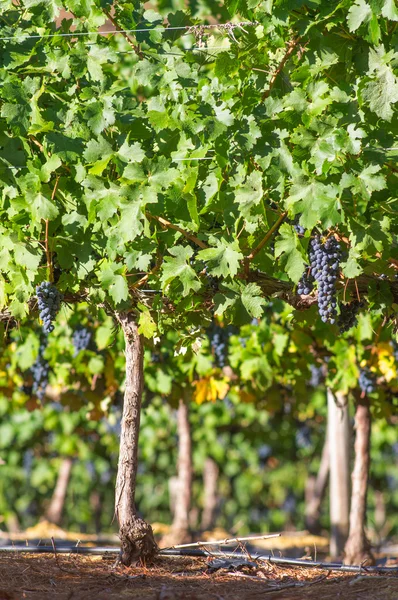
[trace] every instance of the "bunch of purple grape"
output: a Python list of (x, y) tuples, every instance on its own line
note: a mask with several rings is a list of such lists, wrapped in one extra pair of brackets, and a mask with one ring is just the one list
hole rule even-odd
[(89, 346), (92, 336), (92, 334), (90, 330), (84, 327), (78, 327), (73, 333), (72, 338), (72, 342), (75, 349), (74, 354), (75, 358), (82, 350), (86, 350)]
[(44, 341), (40, 344), (39, 351), (37, 358), (34, 364), (32, 365), (31, 370), (33, 377), (33, 381), (32, 392), (40, 399), (38, 400), (43, 400), (48, 383), (49, 371), (50, 369), (48, 361), (43, 357), (43, 355), (47, 346), (47, 336)]
[(318, 286), (318, 301), (319, 313), (323, 322), (335, 323), (337, 315), (336, 284), (339, 273), (341, 254), (339, 245), (337, 241), (333, 236), (323, 241), (318, 233), (311, 243), (309, 254), (311, 269), (311, 274), (317, 282)]
[(298, 283), (297, 292), (300, 295), (307, 295), (311, 293), (313, 289), (314, 285), (314, 279), (309, 270), (309, 265), (306, 265), (306, 269)]
[(309, 381), (310, 386), (314, 388), (318, 388), (323, 382), (325, 378), (324, 369), (322, 365), (318, 366), (314, 364), (310, 364), (310, 367), (311, 377)]
[(356, 325), (358, 320), (357, 317), (359, 312), (361, 308), (363, 308), (365, 303), (362, 301), (356, 300), (346, 304), (340, 304), (340, 314), (338, 318), (337, 323), (340, 329), (340, 333), (343, 333), (349, 330)]
[(43, 322), (43, 330), (46, 334), (51, 332), (55, 329), (52, 323), (55, 320), (56, 316), (60, 309), (61, 303), (63, 296), (52, 283), (45, 281), (35, 288), (38, 300), (38, 305), (40, 313), (40, 318)]
[(359, 381), (358, 379), (359, 386), (361, 390), (364, 394), (370, 394), (376, 390), (376, 379), (374, 374), (366, 367), (361, 369), (360, 368)]

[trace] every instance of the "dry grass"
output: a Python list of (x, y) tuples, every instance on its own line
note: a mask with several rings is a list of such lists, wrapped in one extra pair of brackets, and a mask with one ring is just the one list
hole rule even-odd
[(288, 568), (265, 564), (255, 569), (232, 573), (221, 571), (211, 574), (207, 572), (207, 559), (167, 557), (158, 558), (152, 567), (114, 567), (113, 560), (93, 556), (63, 555), (36, 555), (0, 553), (0, 600), (38, 599), (71, 600), (114, 600), (118, 599), (147, 600), (254, 600), (262, 598), (293, 600), (315, 599), (332, 600), (339, 598), (346, 600), (398, 600), (398, 576), (357, 575), (329, 573), (314, 569)]

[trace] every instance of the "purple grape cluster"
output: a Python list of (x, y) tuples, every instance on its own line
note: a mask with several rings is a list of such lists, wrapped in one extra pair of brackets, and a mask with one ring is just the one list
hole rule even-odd
[(306, 269), (298, 283), (297, 292), (300, 295), (307, 295), (311, 293), (313, 289), (314, 285), (314, 278), (311, 274), (309, 265), (306, 265)]
[(208, 334), (211, 345), (215, 359), (216, 364), (221, 368), (225, 366), (228, 353), (228, 347), (229, 339), (232, 334), (235, 330), (232, 326), (225, 327), (221, 327), (214, 323), (208, 330)]
[(51, 332), (55, 329), (52, 323), (55, 319), (57, 314), (60, 309), (61, 303), (63, 296), (52, 283), (45, 281), (35, 288), (38, 300), (38, 305), (40, 313), (40, 318), (43, 322), (43, 330), (46, 334)]
[(311, 267), (311, 274), (317, 282), (318, 286), (318, 301), (319, 313), (323, 322), (335, 323), (337, 315), (336, 284), (339, 273), (339, 267), (341, 258), (341, 254), (338, 242), (334, 237), (329, 237), (324, 243), (318, 233), (312, 241), (310, 248), (309, 255)]
[(37, 358), (34, 364), (32, 365), (31, 370), (33, 377), (33, 381), (32, 392), (40, 399), (38, 400), (43, 400), (48, 382), (49, 371), (50, 369), (48, 361), (43, 357), (44, 352), (47, 346), (47, 338), (45, 338), (45, 341), (40, 344), (39, 351)]
[(212, 333), (210, 338), (212, 350), (214, 351), (214, 355), (216, 359), (216, 361), (220, 367), (225, 367), (225, 358), (227, 345), (223, 335), (220, 328)]
[(307, 449), (312, 446), (311, 435), (311, 430), (309, 426), (305, 424), (300, 424), (296, 430), (295, 437), (296, 444), (298, 448), (303, 449)]
[(337, 326), (338, 324), (341, 333), (347, 332), (349, 330), (357, 324), (357, 317), (359, 312), (362, 307), (363, 309), (365, 302), (356, 300), (349, 303), (340, 305), (340, 314), (337, 321)]
[(72, 342), (75, 349), (74, 352), (74, 357), (76, 357), (81, 351), (86, 350), (89, 346), (92, 336), (92, 334), (90, 330), (84, 327), (77, 327), (73, 333), (72, 338)]
[(293, 227), (298, 235), (301, 236), (305, 234), (306, 230), (304, 227), (299, 224), (299, 217), (296, 217), (293, 224)]
[(376, 379), (374, 374), (366, 367), (361, 369), (360, 368), (359, 381), (358, 379), (359, 386), (361, 390), (364, 394), (370, 394), (376, 390)]
[(318, 388), (323, 382), (324, 378), (324, 371), (322, 365), (321, 366), (317, 366), (314, 364), (310, 364), (310, 367), (311, 377), (309, 381), (310, 386), (314, 388)]

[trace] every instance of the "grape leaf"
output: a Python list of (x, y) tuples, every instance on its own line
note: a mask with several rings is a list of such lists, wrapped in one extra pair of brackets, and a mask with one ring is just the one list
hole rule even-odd
[(176, 279), (183, 285), (183, 296), (187, 296), (191, 290), (197, 291), (201, 286), (196, 274), (187, 261), (192, 257), (193, 251), (191, 247), (176, 246), (169, 249), (169, 253), (173, 256), (171, 257), (166, 256), (163, 261), (161, 278), (162, 288), (165, 292), (171, 282), (172, 282)]

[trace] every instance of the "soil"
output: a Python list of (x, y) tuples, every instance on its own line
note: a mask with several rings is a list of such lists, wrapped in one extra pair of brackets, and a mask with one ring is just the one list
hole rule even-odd
[(209, 559), (169, 557), (157, 558), (153, 565), (126, 567), (119, 565), (115, 566), (115, 560), (98, 556), (23, 554), (0, 552), (0, 600), (40, 599), (69, 600), (114, 600), (118, 599), (145, 600), (254, 600), (263, 598), (282, 600), (334, 600), (340, 598), (346, 600), (396, 600), (398, 596), (398, 573), (383, 575), (333, 573), (309, 568), (286, 568), (264, 563), (235, 572), (221, 570), (211, 573), (208, 569)]

